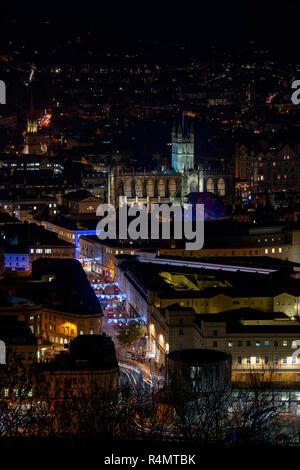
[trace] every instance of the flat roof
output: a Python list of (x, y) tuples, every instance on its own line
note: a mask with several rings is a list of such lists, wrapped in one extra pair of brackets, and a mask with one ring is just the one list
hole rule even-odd
[[(208, 298), (223, 294), (233, 297), (261, 297), (274, 296), (286, 292), (292, 295), (299, 295), (300, 288), (298, 280), (290, 277), (289, 272), (273, 270), (267, 275), (255, 270), (252, 272), (249, 270), (242, 271), (238, 269), (232, 270), (223, 270), (217, 265), (210, 264), (209, 266), (204, 267), (200, 264), (196, 264), (192, 267), (187, 263), (183, 262), (177, 265), (173, 265), (166, 260), (160, 259), (160, 263), (157, 263), (157, 258), (153, 260), (145, 260), (141, 261), (139, 256), (121, 256), (118, 257), (118, 266), (123, 272), (125, 277), (131, 282), (144, 298), (148, 298), (148, 291), (157, 291), (161, 299), (176, 298)], [(183, 274), (192, 285), (188, 286), (189, 282), (176, 287), (166, 280), (168, 278), (162, 276), (162, 273), (169, 273), (175, 275)]]
[(186, 349), (182, 350), (173, 351), (166, 356), (170, 360), (178, 361), (184, 363), (199, 364), (204, 365), (202, 364), (214, 363), (229, 360), (231, 361), (231, 356), (223, 352), (214, 350), (204, 349)]

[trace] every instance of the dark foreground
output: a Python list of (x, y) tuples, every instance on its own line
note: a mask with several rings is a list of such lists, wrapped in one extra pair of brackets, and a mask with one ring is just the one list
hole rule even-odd
[(287, 464), (300, 456), (300, 446), (277, 445), (271, 446), (259, 444), (255, 445), (233, 446), (227, 448), (215, 446), (205, 446), (198, 444), (146, 441), (117, 441), (119, 442), (79, 439), (81, 440), (62, 440), (50, 439), (46, 440), (28, 439), (22, 439), (10, 441), (0, 440), (0, 453), (2, 462), (6, 461), (11, 464), (17, 463), (23, 467), (25, 463), (32, 468), (43, 468), (47, 463), (61, 469), (71, 465), (76, 468), (93, 463), (93, 468), (108, 468), (112, 466), (119, 468), (141, 468), (157, 466), (182, 466), (192, 468), (210, 467), (215, 469), (217, 464), (237, 468), (243, 465), (257, 465), (260, 469), (264, 463), (269, 465), (277, 463), (276, 468), (280, 459), (284, 459)]

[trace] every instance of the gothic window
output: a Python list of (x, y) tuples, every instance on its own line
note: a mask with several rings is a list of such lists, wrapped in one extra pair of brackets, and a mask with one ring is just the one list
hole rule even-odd
[(208, 178), (207, 183), (207, 192), (212, 192), (213, 194), (214, 190), (214, 183), (212, 178)]
[(121, 182), (119, 182), (117, 194), (119, 196), (124, 196), (124, 190), (123, 183)]
[(131, 183), (133, 182), (129, 179), (127, 179), (125, 180), (124, 189), (124, 193), (125, 193), (124, 195), (128, 197), (131, 197), (131, 192), (132, 188)]
[(165, 181), (162, 179), (161, 178), (158, 182), (158, 187), (157, 185), (158, 192), (158, 196), (165, 197)]
[(220, 196), (225, 196), (225, 182), (223, 178), (220, 178), (218, 181), (218, 192)]
[(169, 182), (169, 190), (170, 196), (175, 196), (176, 194), (176, 181), (173, 179), (172, 178)]
[(136, 196), (140, 198), (143, 197), (143, 183), (141, 179), (138, 179), (136, 182)]
[(192, 181), (190, 185), (190, 192), (197, 192), (198, 190), (198, 186), (197, 181)]
[(154, 197), (154, 183), (152, 179), (149, 179), (147, 182), (147, 196), (150, 197)]

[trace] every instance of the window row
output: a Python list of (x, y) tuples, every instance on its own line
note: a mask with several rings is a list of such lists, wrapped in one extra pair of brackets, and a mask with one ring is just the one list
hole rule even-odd
[[(273, 360), (271, 357), (267, 356), (262, 357), (260, 356), (249, 356), (245, 358), (241, 357), (243, 356), (238, 356), (237, 359), (237, 363), (240, 364), (262, 364), (260, 363), (269, 364), (272, 360), (274, 364), (278, 364), (279, 360), (278, 356), (273, 356)], [(298, 363), (297, 362), (296, 357), (291, 356), (289, 357), (284, 357), (281, 359), (281, 363), (286, 365), (287, 364), (289, 365)]]
[[(228, 347), (232, 347), (235, 345), (242, 348), (243, 344), (249, 347), (253, 344), (252, 343), (250, 340), (248, 340), (243, 343), (243, 341), (239, 340), (235, 343), (233, 341), (229, 341), (228, 343)], [(271, 345), (271, 343), (269, 340), (265, 340), (263, 341), (258, 340), (253, 342), (257, 348), (258, 347), (263, 346), (267, 347)], [(286, 340), (281, 341), (274, 341), (274, 347), (278, 347), (280, 342), (283, 345), (281, 346), (287, 347), (288, 345), (288, 341)]]

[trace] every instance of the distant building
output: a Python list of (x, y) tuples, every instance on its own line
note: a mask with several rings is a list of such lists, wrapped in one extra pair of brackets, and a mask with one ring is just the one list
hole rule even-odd
[(243, 257), (249, 258), (268, 257), (291, 261), (296, 263), (300, 262), (300, 230), (292, 225), (282, 224), (277, 224), (265, 226), (247, 224), (240, 225), (230, 220), (224, 220), (215, 222), (206, 222), (205, 226), (204, 247), (200, 250), (186, 250), (184, 246), (175, 248), (161, 247), (158, 252), (160, 256), (175, 256), (193, 258), (225, 258), (230, 257), (234, 258)]
[(29, 365), (37, 361), (38, 355), (37, 339), (33, 334), (26, 322), (20, 321), (15, 317), (0, 317), (0, 340), (5, 342), (6, 356), (6, 363), (10, 363), (16, 361), (21, 361), (25, 365)]
[(64, 351), (75, 337), (79, 335), (93, 335), (102, 333), (102, 308), (79, 262), (75, 260), (41, 258), (33, 262), (32, 278), (10, 278), (2, 280), (0, 287), (5, 294), (2, 300), (3, 307), (0, 303), (0, 318), (6, 316), (17, 316), (19, 320), (26, 321), (31, 330), (37, 338), (38, 350), (38, 359), (45, 359), (51, 357), (60, 351)]
[(133, 256), (145, 252), (151, 251), (156, 252), (163, 246), (169, 246), (170, 244), (168, 240), (153, 240), (149, 239), (145, 240), (117, 240), (101, 240), (95, 235), (81, 235), (79, 239), (80, 253), (80, 261), (86, 269), (99, 274), (109, 274), (114, 278), (115, 265), (117, 256), (122, 255), (129, 255)]
[(300, 363), (297, 352), (300, 342), (300, 324), (298, 320), (293, 320), (285, 314), (278, 312), (272, 312), (268, 313), (250, 308), (241, 308), (237, 310), (226, 311), (215, 315), (202, 315), (196, 316), (196, 322), (200, 325), (202, 347), (219, 350), (228, 353), (232, 358), (232, 383), (250, 383), (255, 373), (263, 380), (278, 384), (278, 388), (283, 388), (288, 384), (299, 389), (300, 383)]
[(32, 215), (29, 214), (36, 212), (40, 209), (47, 209), (50, 215), (55, 215), (57, 211), (57, 201), (56, 197), (52, 197), (47, 195), (40, 194), (39, 192), (29, 192), (23, 189), (19, 190), (0, 190), (0, 207), (1, 207), (21, 221), (24, 221), (28, 219), (32, 220)]
[(46, 380), (49, 384), (50, 399), (54, 400), (54, 409), (55, 407), (55, 402), (72, 398), (92, 400), (94, 397), (95, 403), (101, 397), (106, 398), (115, 396), (118, 391), (118, 376), (119, 370), (113, 341), (105, 335), (96, 335), (92, 336), (79, 336), (71, 342), (69, 352), (58, 355), (50, 362), (41, 364), (41, 369), (46, 376)]
[(63, 195), (62, 196), (62, 204), (65, 209), (67, 213), (73, 216), (81, 215), (95, 216), (97, 208), (104, 201), (99, 198), (95, 196), (87, 190), (77, 190), (79, 191), (69, 192)]
[(41, 226), (26, 223), (22, 224), (18, 223), (10, 223), (0, 230), (0, 240), (2, 240), (5, 256), (5, 271), (24, 271), (30, 273), (33, 261), (41, 257), (48, 258), (74, 258), (76, 254), (76, 250), (73, 244), (60, 239), (53, 233), (46, 230)]
[(5, 260), (5, 271), (25, 271), (29, 272), (31, 268), (30, 258), (29, 253), (21, 252), (14, 250), (13, 251), (5, 250), (4, 258)]
[(241, 145), (236, 152), (236, 177), (249, 183), (253, 193), (266, 191), (273, 192), (285, 191), (289, 190), (298, 191), (300, 184), (300, 156), (299, 152), (288, 145), (284, 145), (281, 149), (272, 148), (264, 152), (257, 152), (249, 151), (245, 146)]
[(300, 301), (298, 285), (299, 266), (288, 262), (266, 258), (247, 260), (243, 258), (216, 260), (202, 260), (158, 257), (146, 258), (141, 254), (139, 258), (126, 256), (117, 258), (115, 270), (115, 279), (122, 293), (126, 295), (126, 306), (131, 315), (141, 318), (147, 328), (147, 354), (159, 363), (163, 363), (165, 354), (172, 350), (195, 346), (201, 340), (199, 328), (193, 323), (191, 308), (201, 318), (203, 314), (216, 315), (226, 311), (244, 308), (256, 309), (262, 311), (262, 318), (267, 314), (271, 315), (275, 312), (281, 312), (293, 321), (300, 317)]
[(184, 349), (171, 352), (167, 357), (166, 364), (167, 385), (172, 389), (179, 391), (207, 393), (219, 389), (224, 390), (224, 385), (230, 387), (231, 383), (231, 356), (223, 352), (210, 349), (202, 349), (197, 348), (193, 349)]
[(215, 168), (208, 167), (204, 162), (195, 169), (195, 152), (194, 148), (195, 138), (193, 123), (187, 121), (183, 119), (182, 123), (174, 123), (172, 131), (172, 143), (171, 168), (153, 169), (149, 164), (147, 169), (136, 168), (132, 165), (119, 165), (111, 167), (108, 177), (108, 202), (118, 207), (120, 196), (125, 204), (131, 205), (136, 202), (149, 206), (152, 203), (164, 203), (173, 202), (182, 204), (186, 195), (196, 192), (209, 192), (229, 200), (234, 192), (233, 177), (233, 170), (214, 160)]

